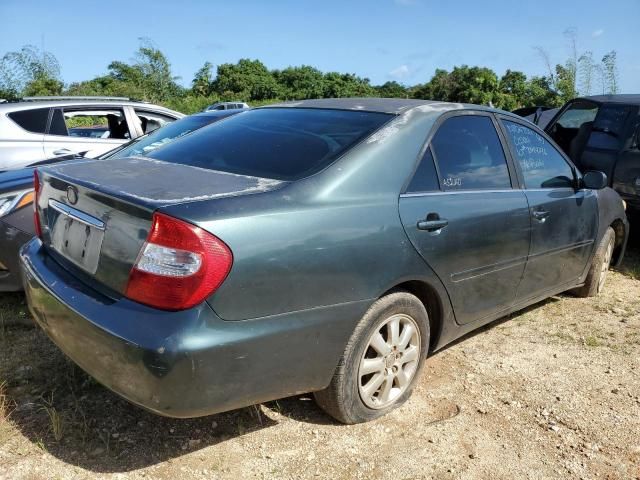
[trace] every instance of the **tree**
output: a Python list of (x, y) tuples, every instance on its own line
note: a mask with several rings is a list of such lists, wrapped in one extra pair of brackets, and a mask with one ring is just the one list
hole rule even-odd
[(508, 70), (501, 78), (499, 82), (499, 96), (496, 102), (493, 102), (499, 107), (510, 111), (525, 105), (527, 101), (527, 89), (528, 91), (527, 77), (523, 72)]
[(617, 59), (617, 55), (614, 49), (603, 56), (602, 61), (603, 83), (603, 93), (616, 94), (618, 91), (618, 82)]
[(15, 99), (21, 96), (36, 95), (56, 95), (61, 93), (63, 84), (60, 79), (60, 67), (56, 58), (52, 53), (41, 50), (32, 45), (24, 45), (20, 51), (8, 52), (0, 60), (0, 96), (9, 99)]
[(579, 80), (578, 78), (579, 91), (581, 95), (590, 95), (593, 87), (593, 77), (595, 70), (595, 65), (593, 59), (593, 53), (590, 51), (586, 51), (578, 58), (578, 72)]
[(217, 76), (214, 82), (214, 91), (222, 98), (229, 101), (238, 100), (246, 101), (272, 99), (279, 98), (280, 92), (279, 86), (273, 75), (260, 60), (240, 59), (237, 64), (222, 64), (217, 67)]
[(179, 78), (172, 75), (170, 63), (164, 54), (148, 39), (140, 39), (141, 44), (131, 64), (120, 61), (113, 61), (108, 67), (110, 76), (121, 84), (118, 89), (131, 92), (128, 96), (139, 98), (146, 101), (161, 102), (182, 93), (181, 88), (176, 82)]
[(368, 78), (363, 78), (351, 73), (328, 72), (324, 76), (325, 85), (324, 98), (357, 97), (364, 97), (374, 95), (374, 90)]
[(281, 71), (274, 71), (273, 75), (280, 87), (283, 97), (287, 99), (304, 99), (323, 98), (325, 90), (325, 80), (323, 74), (316, 68), (304, 65), (299, 67), (289, 67)]
[(395, 81), (388, 81), (382, 85), (374, 87), (378, 96), (385, 98), (408, 98), (409, 94), (408, 90), (406, 87)]
[(196, 73), (192, 81), (192, 91), (194, 95), (199, 96), (208, 96), (212, 93), (213, 86), (212, 69), (213, 65), (207, 61)]

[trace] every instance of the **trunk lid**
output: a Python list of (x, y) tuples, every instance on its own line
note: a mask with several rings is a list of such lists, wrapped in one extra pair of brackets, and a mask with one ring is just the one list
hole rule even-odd
[(109, 293), (123, 294), (126, 288), (130, 272), (148, 235), (154, 211), (167, 206), (189, 202), (201, 202), (264, 192), (277, 187), (281, 182), (268, 179), (232, 174), (140, 157), (109, 160), (83, 160), (39, 168), (40, 190), (37, 206), (43, 233), (43, 243), (55, 259), (67, 266), (79, 277), (95, 281)]

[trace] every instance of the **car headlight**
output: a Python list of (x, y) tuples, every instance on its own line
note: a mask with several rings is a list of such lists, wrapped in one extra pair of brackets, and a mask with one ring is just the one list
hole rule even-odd
[(34, 201), (34, 193), (32, 188), (27, 190), (7, 192), (0, 194), (0, 218), (12, 212), (29, 205)]

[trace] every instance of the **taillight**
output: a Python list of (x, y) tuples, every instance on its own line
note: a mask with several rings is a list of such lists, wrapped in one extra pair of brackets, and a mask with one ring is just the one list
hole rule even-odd
[(180, 310), (189, 308), (202, 302), (220, 286), (230, 271), (233, 261), (232, 253), (225, 243), (210, 233), (196, 226), (156, 211), (153, 216), (152, 227), (135, 264), (130, 273), (125, 295), (132, 300), (158, 308), (168, 310)]
[(33, 210), (34, 222), (34, 227), (36, 236), (42, 238), (42, 231), (39, 214), (37, 209), (40, 191), (41, 188), (39, 178), (38, 171), (34, 169), (33, 183), (34, 187), (34, 199), (33, 204), (34, 212)]

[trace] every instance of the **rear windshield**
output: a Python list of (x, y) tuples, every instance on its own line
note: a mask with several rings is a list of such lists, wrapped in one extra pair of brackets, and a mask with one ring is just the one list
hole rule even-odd
[(373, 132), (390, 119), (392, 115), (381, 113), (335, 110), (287, 108), (266, 108), (246, 112), (205, 128), (151, 153), (151, 157), (165, 161), (232, 173), (290, 181), (306, 177), (326, 167), (348, 149)]
[(149, 134), (132, 141), (123, 146), (109, 152), (99, 158), (119, 158), (127, 156), (144, 155), (172, 141), (177, 138), (188, 134), (202, 127), (225, 117), (223, 116), (201, 115), (196, 115), (181, 119), (167, 124)]

